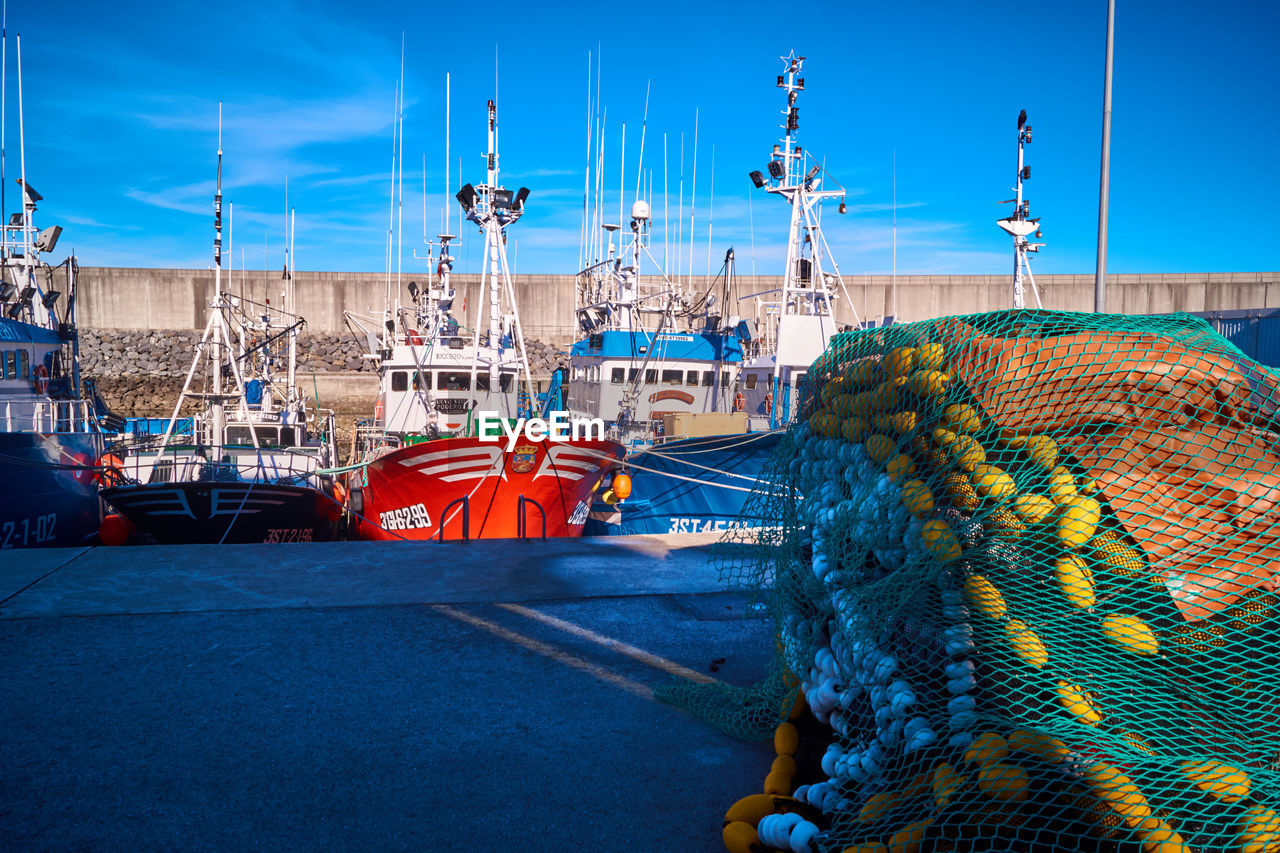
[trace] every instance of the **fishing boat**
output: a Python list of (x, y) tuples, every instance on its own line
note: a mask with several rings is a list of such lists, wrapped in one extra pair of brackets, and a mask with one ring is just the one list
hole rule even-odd
[(22, 208), (3, 221), (0, 243), (0, 463), (3, 467), (3, 486), (0, 490), (0, 548), (83, 545), (94, 541), (103, 518), (96, 467), (105, 445), (94, 407), (82, 396), (78, 362), (78, 340), (75, 316), (77, 262), (74, 254), (55, 266), (43, 261), (41, 255), (53, 252), (61, 232), (59, 225), (38, 230), (33, 221), (41, 195), (21, 178)]
[(587, 429), (555, 410), (553, 394), (539, 411), (505, 252), (506, 229), (523, 215), (528, 189), (510, 190), (499, 184), (495, 105), (488, 101), (487, 181), (477, 186), (466, 185), (455, 195), (467, 219), (479, 227), (485, 250), (474, 321), (469, 333), (455, 315), (456, 293), (450, 282), (452, 234), (439, 235), (440, 260), (423, 290), (409, 282), (410, 304), (388, 301), (380, 327), (348, 314), (349, 325), (365, 340), (379, 376), (379, 394), (374, 419), (358, 428), (354, 468), (348, 479), (350, 509), (356, 535), (363, 539), (416, 540), (581, 535), (593, 493), (624, 454), (621, 445), (603, 437), (603, 427)]
[[(341, 504), (333, 495), (333, 478), (324, 472), (335, 464), (333, 413), (310, 412), (296, 381), (298, 335), (305, 321), (296, 314), (291, 250), (287, 264), (284, 309), (225, 293), (221, 275), (221, 147), (219, 143), (214, 246), (215, 296), (209, 306), (209, 317), (173, 411), (159, 440), (114, 445), (106, 458), (104, 498), (140, 538), (166, 544), (311, 542), (335, 538), (341, 513)], [(178, 433), (184, 406), (191, 408), (190, 434)], [(312, 436), (312, 425), (322, 425), (319, 436)]]
[[(733, 252), (726, 253), (722, 292), (691, 299), (663, 274), (646, 285), (637, 272), (642, 251), (647, 257), (648, 205), (639, 200), (632, 208), (631, 243), (615, 257), (610, 236), (608, 259), (585, 270), (579, 285), (579, 325), (588, 336), (574, 346), (569, 400), (582, 408), (618, 411), (610, 426), (627, 441), (630, 497), (603, 491), (592, 508), (590, 534), (685, 533), (768, 526), (772, 520), (743, 517), (744, 504), (772, 457), (782, 429), (793, 419), (804, 373), (838, 330), (831, 304), (845, 288), (822, 235), (816, 207), (823, 199), (839, 197), (843, 213), (844, 189), (819, 189), (825, 170), (795, 142), (798, 125), (797, 96), (804, 89), (803, 57), (784, 57), (785, 71), (777, 80), (787, 94), (782, 144), (775, 146), (765, 173), (751, 172), (754, 184), (786, 199), (791, 206), (787, 258), (782, 289), (739, 297), (738, 302), (755, 300), (755, 318), (723, 313), (733, 291)], [(697, 323), (677, 332), (668, 331), (677, 318), (694, 319), (687, 305), (703, 306)], [(699, 397), (688, 393), (697, 375), (717, 393)], [(637, 319), (643, 307), (658, 318), (657, 329), (646, 330)], [(671, 403), (683, 379), (682, 407)]]
[[(723, 317), (719, 307), (728, 303), (733, 286), (733, 252), (728, 252), (720, 275), (706, 293), (689, 292), (670, 277), (649, 251), (652, 225), (648, 202), (638, 199), (632, 204), (629, 240), (615, 245), (616, 225), (605, 224), (602, 259), (583, 268), (576, 281), (576, 318), (583, 337), (571, 347), (567, 405), (577, 417), (602, 417), (609, 435), (628, 449), (626, 469), (632, 484), (629, 498), (609, 488), (596, 497), (586, 531), (590, 535), (705, 532), (743, 525), (741, 509), (778, 437), (761, 432), (750, 433), (748, 416), (736, 405), (734, 389), (742, 363), (742, 343), (738, 317)], [(642, 276), (646, 259), (656, 272)]]

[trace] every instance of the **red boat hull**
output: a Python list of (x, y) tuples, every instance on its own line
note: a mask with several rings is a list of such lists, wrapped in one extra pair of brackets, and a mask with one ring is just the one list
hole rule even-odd
[(437, 539), (541, 537), (544, 515), (546, 536), (580, 536), (586, 522), (594, 491), (624, 454), (621, 444), (603, 440), (578, 440), (559, 442), (522, 440), (509, 452), (506, 443), (467, 438), (444, 438), (400, 448), (369, 462), (362, 475), (358, 471), (351, 485), (362, 493), (355, 529), (358, 538), (377, 540), (426, 540)]

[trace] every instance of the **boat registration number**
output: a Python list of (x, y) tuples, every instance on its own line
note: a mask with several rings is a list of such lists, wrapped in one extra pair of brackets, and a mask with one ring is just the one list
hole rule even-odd
[(668, 532), (673, 534), (682, 533), (716, 532), (747, 527), (742, 521), (727, 519), (705, 519), (694, 517), (671, 517), (670, 522), (670, 528)]
[(430, 519), (424, 504), (420, 503), (414, 505), (400, 508), (380, 513), (380, 526), (387, 530), (399, 530), (425, 528), (431, 525)]
[(54, 530), (56, 522), (56, 512), (31, 518), (4, 521), (0, 526), (0, 549), (8, 549), (17, 546), (27, 546), (31, 544), (43, 544), (55, 540)]
[(268, 529), (263, 541), (265, 543), (304, 542), (313, 542), (313, 528), (274, 528)]

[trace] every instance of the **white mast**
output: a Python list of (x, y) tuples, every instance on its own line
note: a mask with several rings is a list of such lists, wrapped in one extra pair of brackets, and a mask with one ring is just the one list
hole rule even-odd
[(706, 275), (710, 279), (711, 259), (712, 233), (714, 218), (714, 190), (715, 168), (715, 146), (713, 142), (712, 150), (711, 173), (711, 184), (709, 200), (708, 228)]
[[(499, 168), (497, 146), (496, 111), (494, 101), (488, 101), (488, 143), (486, 181), (480, 187), (464, 186), (457, 196), (468, 219), (480, 226), (486, 237), (481, 276), (481, 294), (487, 286), (489, 315), (487, 352), (484, 357), (487, 364), (490, 392), (500, 389), (500, 368), (505, 364), (518, 363), (523, 371), (529, 403), (536, 399), (530, 375), (521, 326), (505, 250), (505, 228), (520, 219), (529, 190), (522, 188), (514, 194), (498, 185)], [(502, 350), (503, 326), (500, 310), (503, 289), (512, 307), (512, 332), (520, 352), (517, 359), (508, 358)], [(475, 374), (480, 354), (479, 335), (480, 325), (477, 321), (474, 337), (476, 347), (472, 365), (471, 393), (473, 400), (476, 389)], [(479, 320), (481, 309), (478, 305), (477, 316)]]
[(693, 158), (691, 182), (690, 240), (687, 275), (692, 279), (693, 274), (694, 228), (696, 208), (696, 187), (697, 151), (699, 108), (695, 107), (695, 131), (693, 145)]
[(451, 188), (450, 179), (450, 119), (451, 97), (451, 84), (450, 73), (446, 72), (446, 135), (445, 149), (446, 173), (444, 183), (444, 197), (443, 212), (445, 212), (445, 220), (442, 224), (442, 231), (448, 232), (448, 221), (447, 212), (449, 208), (449, 196)]
[(669, 270), (669, 218), (668, 195), (668, 165), (667, 132), (663, 131), (663, 192), (664, 209), (663, 248), (663, 270)]
[(651, 80), (646, 83), (646, 95), (642, 126), (639, 155), (637, 166), (636, 195), (636, 200), (641, 199), (641, 180), (643, 172), (643, 160), (647, 127), (647, 115), (648, 111)]
[(289, 316), (285, 321), (293, 323), (289, 335), (288, 374), (287, 379), (289, 403), (294, 405), (297, 401), (296, 379), (297, 341), (299, 330), (298, 325), (292, 322), (297, 313), (294, 273), (296, 265), (294, 238), (296, 215), (292, 208), (290, 214), (289, 241), (289, 265), (286, 295), (287, 295), (286, 310)]
[(1023, 199), (1023, 182), (1030, 179), (1030, 167), (1024, 165), (1024, 146), (1032, 141), (1032, 127), (1027, 124), (1026, 110), (1021, 110), (1018, 120), (1017, 170), (1015, 176), (1015, 198), (1010, 200), (1015, 204), (1014, 212), (1010, 217), (996, 221), (998, 226), (1014, 238), (1014, 270), (1012, 307), (1019, 310), (1026, 307), (1023, 279), (1024, 273), (1031, 284), (1037, 307), (1042, 307), (1030, 268), (1028, 254), (1037, 252), (1045, 244), (1039, 243), (1030, 243), (1026, 237), (1034, 232), (1039, 237), (1039, 218), (1029, 219), (1029, 200)]
[(800, 75), (805, 58), (792, 54), (782, 58), (786, 70), (777, 76), (777, 86), (787, 91), (781, 144), (773, 147), (766, 174), (755, 170), (749, 174), (755, 186), (785, 198), (791, 211), (781, 297), (777, 305), (777, 347), (773, 361), (773, 390), (776, 403), (770, 414), (773, 424), (790, 416), (788, 407), (796, 389), (791, 387), (783, 397), (783, 384), (805, 368), (821, 353), (836, 328), (832, 304), (835, 284), (848, 300), (844, 284), (821, 229), (818, 213), (821, 200), (840, 198), (839, 212), (845, 213), (844, 188), (820, 189), (823, 179), (829, 179), (821, 163), (815, 161), (795, 142), (800, 118), (795, 103), (806, 82)]
[(399, 127), (396, 183), (397, 187), (397, 224), (396, 247), (396, 285), (397, 303), (401, 295), (403, 246), (402, 241), (403, 223), (403, 99), (404, 57), (404, 34), (402, 33), (400, 76), (402, 81), (397, 114)]
[(33, 276), (31, 265), (33, 259), (30, 249), (31, 209), (34, 204), (29, 187), (26, 182), (24, 120), (21, 51), (21, 38), (19, 34), (16, 38), (19, 106), (20, 149), (20, 168), (23, 193), (23, 261), (26, 283), (29, 284)]
[(579, 257), (577, 269), (583, 269), (584, 261), (589, 255), (587, 247), (589, 226), (588, 207), (588, 201), (590, 192), (592, 125), (592, 90), (591, 85), (592, 63), (592, 55), (588, 50), (587, 105), (586, 142), (586, 169), (584, 175), (584, 188)]

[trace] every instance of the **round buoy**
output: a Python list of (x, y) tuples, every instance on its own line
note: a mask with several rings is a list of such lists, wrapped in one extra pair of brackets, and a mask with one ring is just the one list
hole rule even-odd
[(614, 476), (611, 487), (616, 497), (620, 500), (625, 500), (631, 495), (631, 479), (628, 474), (619, 473)]
[(108, 488), (123, 484), (125, 480), (122, 468), (124, 464), (123, 460), (114, 453), (105, 453), (98, 460), (98, 465), (100, 469), (97, 474), (98, 479), (103, 488)]
[(133, 531), (132, 525), (125, 517), (113, 513), (105, 516), (100, 526), (99, 537), (102, 544), (110, 546), (118, 546), (126, 544), (129, 540)]

